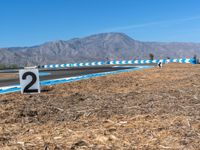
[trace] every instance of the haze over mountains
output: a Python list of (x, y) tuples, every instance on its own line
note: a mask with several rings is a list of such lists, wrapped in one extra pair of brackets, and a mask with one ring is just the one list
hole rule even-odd
[(200, 43), (176, 43), (146, 42), (137, 41), (122, 33), (103, 33), (90, 36), (83, 38), (78, 38), (66, 41), (55, 41), (42, 44), (37, 46), (29, 47), (7, 48), (0, 48), (0, 64), (16, 64), (20, 66), (40, 65), (58, 63), (73, 63), (86, 62), (108, 60), (119, 60), (142, 59), (149, 59), (149, 55), (150, 53), (154, 54), (155, 59), (171, 57), (169, 58), (192, 58), (195, 54), (200, 57)]

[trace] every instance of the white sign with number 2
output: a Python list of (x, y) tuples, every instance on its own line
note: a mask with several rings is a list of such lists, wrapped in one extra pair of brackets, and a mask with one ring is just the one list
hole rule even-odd
[(22, 94), (25, 93), (40, 93), (40, 88), (39, 73), (38, 69), (21, 69), (20, 71), (19, 69), (20, 84), (21, 88), (21, 92)]

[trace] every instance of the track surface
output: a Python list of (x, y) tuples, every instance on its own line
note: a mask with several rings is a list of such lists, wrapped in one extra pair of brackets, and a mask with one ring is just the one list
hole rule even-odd
[[(121, 67), (113, 67), (111, 66), (107, 67), (103, 66), (105, 67), (93, 67), (81, 68), (63, 69), (57, 70), (59, 69), (53, 70), (40, 70), (40, 72), (45, 72), (50, 73), (49, 75), (45, 76), (41, 76), (40, 79), (41, 81), (46, 80), (62, 78), (71, 77), (77, 76), (90, 74), (95, 73), (106, 72), (120, 70), (129, 69), (134, 67), (127, 66), (126, 68), (125, 66)], [(14, 78), (2, 79), (0, 77), (0, 87), (7, 86), (16, 85), (14, 84), (19, 84), (19, 80), (18, 78)], [(12, 71), (12, 73), (19, 73), (16, 71)], [(8, 72), (11, 73), (11, 71)], [(5, 71), (4, 73), (6, 73)], [(0, 74), (1, 76), (1, 72)]]

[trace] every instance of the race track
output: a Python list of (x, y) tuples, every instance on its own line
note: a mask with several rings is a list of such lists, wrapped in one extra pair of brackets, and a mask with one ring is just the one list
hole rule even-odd
[[(93, 67), (75, 68), (65, 69), (47, 70), (40, 70), (41, 75), (40, 78), (41, 81), (53, 79), (57, 79), (61, 78), (72, 77), (84, 75), (96, 73), (105, 72), (115, 71), (119, 70), (130, 69), (134, 68), (134, 66), (130, 66), (130, 65), (128, 66), (107, 66)], [(0, 87), (6, 86), (10, 86), (14, 85), (19, 84), (19, 80), (18, 77), (15, 77), (1, 78), (1, 74), (3, 73), (7, 73), (18, 74), (18, 71), (14, 70), (15, 71), (1, 71), (0, 76)]]

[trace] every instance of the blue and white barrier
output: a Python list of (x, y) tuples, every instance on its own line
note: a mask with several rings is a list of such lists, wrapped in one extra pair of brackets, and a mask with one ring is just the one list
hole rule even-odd
[[(74, 77), (70, 77), (66, 78), (57, 79), (42, 81), (40, 83), (41, 86), (46, 86), (58, 84), (71, 82), (78, 81), (85, 79), (87, 79), (91, 78), (104, 76), (108, 75), (121, 73), (125, 72), (129, 72), (133, 71), (147, 68), (151, 68), (151, 66), (138, 66), (140, 67), (129, 69), (120, 70), (114, 71), (106, 72), (90, 74), (81, 76)], [(20, 85), (13, 85), (15, 86), (0, 87), (0, 94), (3, 94), (16, 92), (21, 90)]]
[(66, 64), (51, 64), (42, 66), (42, 68), (48, 69), (65, 68), (83, 67), (95, 66), (110, 65), (119, 65), (136, 64), (149, 64), (161, 62), (164, 63), (187, 63), (194, 64), (196, 63), (195, 59), (186, 58), (182, 58), (180, 59), (168, 59), (152, 60), (128, 60), (116, 61), (118, 60), (103, 62), (105, 61), (93, 62), (82, 63)]
[(14, 85), (12, 86), (0, 87), (0, 94), (4, 94), (9, 93), (16, 92), (21, 90), (20, 85)]
[(105, 62), (101, 61), (99, 62), (93, 62), (81, 63), (67, 64), (51, 64), (42, 66), (42, 68), (68, 68), (77, 67), (81, 67), (96, 66), (100, 66), (105, 64)]

